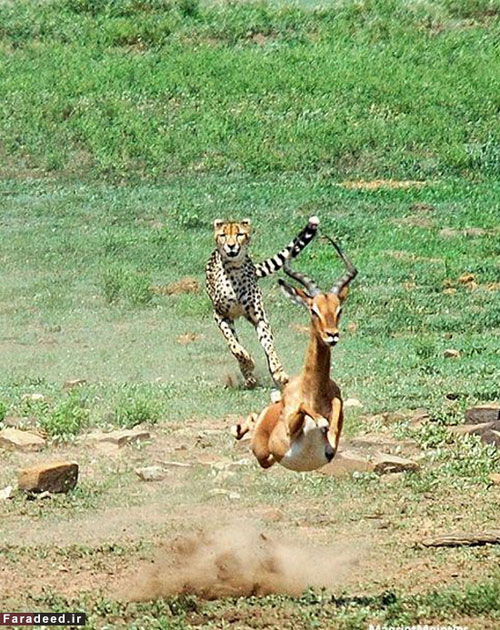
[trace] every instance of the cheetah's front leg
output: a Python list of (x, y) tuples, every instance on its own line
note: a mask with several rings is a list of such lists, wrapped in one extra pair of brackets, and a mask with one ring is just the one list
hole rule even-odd
[(231, 352), (239, 363), (240, 369), (245, 381), (245, 385), (250, 388), (255, 387), (257, 383), (253, 373), (255, 363), (250, 355), (239, 341), (235, 330), (234, 323), (231, 319), (221, 316), (214, 311), (214, 318), (220, 329), (226, 341)]
[(248, 313), (248, 317), (256, 329), (258, 338), (266, 354), (269, 370), (273, 379), (278, 387), (282, 387), (287, 383), (289, 379), (275, 351), (274, 344), (273, 334), (265, 313), (263, 309), (255, 309), (251, 308)]

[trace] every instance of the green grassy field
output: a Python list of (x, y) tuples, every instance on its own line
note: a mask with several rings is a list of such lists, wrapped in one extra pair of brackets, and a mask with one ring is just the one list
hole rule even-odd
[[(0, 504), (0, 558), (16, 592), (4, 597), (15, 609), (86, 609), (92, 628), (328, 628), (358, 630), (372, 622), (394, 624), (457, 622), (484, 630), (498, 627), (498, 549), (423, 550), (415, 546), (421, 532), (495, 527), (500, 495), (488, 478), (500, 466), (497, 450), (474, 439), (451, 439), (445, 426), (462, 422), (466, 406), (500, 400), (500, 250), (499, 3), (485, 0), (424, 2), (235, 3), (64, 0), (0, 3), (0, 416), (34, 416), (51, 441), (47, 454), (2, 453), (0, 488), (14, 481), (17, 467), (54, 453), (79, 459), (84, 474), (75, 492), (43, 502), (26, 502), (22, 496)], [(347, 397), (359, 398), (364, 408), (347, 413), (346, 436), (382, 430), (373, 414), (426, 407), (433, 420), (421, 431), (413, 431), (405, 414), (389, 428), (392, 436), (416, 439), (426, 458), (421, 470), (387, 485), (371, 474), (338, 480), (315, 474), (297, 476), (273, 469), (265, 475), (252, 464), (225, 480), (199, 466), (181, 478), (144, 492), (132, 470), (150, 456), (178, 459), (177, 442), (186, 444), (185, 459), (203, 454), (238, 459), (227, 431), (232, 417), (258, 409), (268, 400), (271, 382), (253, 330), (243, 321), (238, 328), (256, 360), (260, 387), (250, 392), (238, 386), (238, 370), (211, 318), (211, 308), (203, 289), (203, 266), (213, 246), (211, 224), (215, 218), (250, 216), (255, 227), (251, 254), (257, 262), (286, 244), (312, 213), (320, 216), (323, 232), (339, 239), (360, 270), (344, 310), (341, 340), (333, 355), (333, 373)], [(241, 515), (261, 518), (261, 509), (279, 507), (283, 517), (269, 528), (313, 540), (373, 545), (373, 560), (365, 570), (333, 594), (310, 591), (301, 597), (223, 598), (210, 603), (189, 595), (146, 604), (119, 603), (112, 595), (109, 578), (148, 558), (167, 533), (225, 517), (236, 510), (223, 499), (208, 498), (213, 484), (239, 490)], [(290, 373), (299, 371), (307, 341), (307, 314), (284, 299), (272, 277), (261, 282), (279, 356)], [(110, 461), (74, 441), (90, 429), (141, 424), (156, 432), (154, 444)], [(342, 270), (330, 247), (316, 240), (295, 263), (327, 288)], [(185, 277), (194, 277), (202, 287), (197, 292), (167, 295), (159, 289)], [(198, 424), (218, 433), (206, 448), (200, 443)], [(387, 527), (374, 531), (369, 512), (385, 515)], [(88, 383), (69, 392), (63, 389), (64, 381), (80, 378)], [(101, 532), (98, 544), (81, 542), (95, 526)], [(67, 574), (78, 566), (75, 591), (67, 591)], [(449, 347), (461, 351), (459, 360), (443, 357)], [(131, 522), (126, 540), (115, 522)], [(33, 392), (45, 395), (41, 403), (25, 398)]]

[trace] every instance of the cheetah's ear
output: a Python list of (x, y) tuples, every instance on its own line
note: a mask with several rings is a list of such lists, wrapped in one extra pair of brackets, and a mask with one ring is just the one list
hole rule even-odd
[(216, 219), (213, 223), (213, 226), (215, 230), (219, 230), (221, 228), (224, 223), (224, 221), (220, 219)]
[(251, 226), (251, 220), (248, 218), (246, 218), (242, 220), (241, 223), (244, 227), (250, 228)]

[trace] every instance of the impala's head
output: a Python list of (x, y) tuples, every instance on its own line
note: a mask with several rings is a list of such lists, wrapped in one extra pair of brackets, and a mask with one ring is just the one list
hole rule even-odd
[(348, 293), (349, 284), (357, 274), (357, 270), (335, 242), (327, 237), (347, 267), (347, 271), (332, 287), (329, 291), (323, 292), (317, 287), (313, 280), (301, 273), (291, 270), (289, 266), (285, 265), (284, 269), (288, 276), (294, 279), (303, 285), (304, 289), (295, 287), (280, 279), (279, 284), (287, 297), (307, 308), (310, 313), (312, 330), (323, 343), (328, 346), (333, 346), (339, 341), (339, 323), (342, 310), (342, 305)]
[(250, 239), (250, 230), (251, 222), (248, 218), (238, 222), (228, 221), (224, 221), (218, 219), (214, 221), (214, 232), (216, 244), (218, 250), (223, 259), (225, 259), (236, 262), (241, 259), (244, 255)]

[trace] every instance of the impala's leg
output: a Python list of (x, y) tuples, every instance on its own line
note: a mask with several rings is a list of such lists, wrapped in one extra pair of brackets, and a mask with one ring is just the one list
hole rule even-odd
[(253, 371), (255, 366), (254, 361), (244, 347), (240, 343), (236, 334), (233, 320), (219, 315), (218, 313), (214, 312), (214, 318), (220, 329), (224, 337), (231, 352), (238, 362), (247, 387), (255, 387), (256, 381), (253, 375)]
[(343, 423), (343, 404), (341, 398), (335, 397), (332, 401), (332, 407), (329, 420), (329, 427), (328, 438), (331, 445), (335, 450), (337, 450)]
[(252, 451), (258, 461), (259, 465), (263, 468), (269, 468), (276, 462), (270, 451), (269, 444), (269, 433), (264, 426), (261, 425), (256, 427), (252, 440)]
[(265, 408), (260, 414), (255, 422), (255, 426), (252, 437), (252, 451), (258, 461), (259, 465), (263, 468), (269, 468), (277, 461), (271, 451), (271, 438), (276, 427), (281, 417), (282, 407), (280, 403), (275, 403)]
[(231, 432), (235, 439), (239, 440), (243, 438), (246, 434), (254, 428), (258, 415), (257, 413), (251, 413), (243, 423), (233, 425), (231, 428)]
[(286, 421), (288, 434), (292, 437), (299, 433), (303, 426), (305, 421), (306, 412), (301, 408), (300, 408), (288, 416)]
[(279, 387), (283, 387), (288, 381), (288, 377), (284, 370), (280, 361), (277, 356), (274, 346), (274, 340), (271, 328), (263, 308), (251, 308), (248, 312), (248, 318), (255, 327), (259, 341), (263, 348), (266, 355), (269, 370), (274, 381)]

